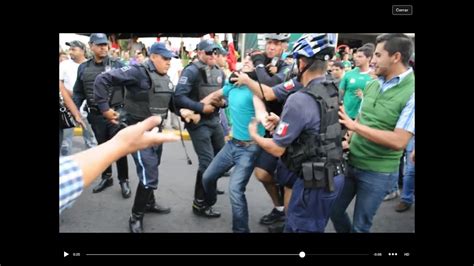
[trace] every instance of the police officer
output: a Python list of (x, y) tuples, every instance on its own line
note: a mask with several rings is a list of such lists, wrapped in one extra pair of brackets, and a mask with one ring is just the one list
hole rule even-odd
[[(123, 64), (119, 61), (108, 57), (108, 41), (107, 36), (103, 33), (91, 33), (89, 44), (94, 56), (90, 59), (79, 66), (78, 71), (77, 80), (73, 89), (73, 98), (76, 106), (80, 106), (85, 98), (88, 106), (88, 114), (87, 118), (92, 127), (97, 140), (99, 144), (103, 143), (112, 138), (118, 132), (119, 126), (106, 121), (103, 116), (94, 97), (93, 84), (98, 74), (123, 67)], [(128, 179), (128, 166), (127, 157), (125, 156), (117, 161), (118, 177), (120, 184), (123, 198), (129, 198), (131, 194)], [(103, 100), (105, 102), (114, 109), (119, 109), (123, 107), (124, 91), (124, 86), (117, 86), (115, 87), (110, 87)], [(110, 165), (102, 174), (102, 181), (93, 189), (93, 193), (97, 193), (102, 191), (113, 184), (112, 173), (112, 168)]]
[(202, 181), (202, 175), (214, 157), (221, 149), (224, 145), (224, 136), (222, 128), (219, 121), (219, 114), (218, 112), (221, 101), (208, 96), (213, 92), (223, 87), (225, 76), (224, 72), (216, 66), (217, 51), (220, 47), (211, 40), (203, 40), (197, 46), (197, 60), (190, 64), (184, 69), (176, 87), (175, 98), (177, 108), (185, 108), (190, 109), (202, 115), (199, 124), (188, 123), (184, 123), (190, 135), (194, 149), (198, 155), (199, 165), (198, 171), (196, 177), (194, 199), (192, 207), (194, 214), (210, 218), (219, 217), (220, 213), (216, 212), (209, 206), (205, 206), (204, 201), (204, 191)]
[[(283, 179), (281, 180), (278, 179), (279, 175), (274, 173), (279, 171), (278, 163), (278, 158), (263, 150), (261, 155), (257, 158), (255, 174), (258, 179), (264, 186), (273, 201), (274, 207), (270, 213), (265, 215), (260, 219), (260, 223), (266, 225), (270, 225), (268, 228), (269, 232), (283, 232), (284, 226), (285, 214), (284, 209), (287, 209), (293, 183), (292, 180)], [(266, 102), (278, 102), (282, 107), (289, 96), (304, 87), (297, 79), (296, 73), (293, 70), (289, 75), (289, 80), (271, 87), (264, 84), (260, 84), (256, 81), (252, 79), (245, 73), (235, 73), (236, 78), (231, 78), (239, 85), (245, 85), (249, 87), (256, 96), (262, 99), (264, 94)], [(264, 108), (260, 111), (258, 106), (264, 106), (262, 102), (262, 105), (256, 105), (257, 113), (263, 113), (264, 117), (269, 112)], [(269, 109), (270, 112), (275, 109)]]
[[(281, 58), (284, 51), (283, 43), (287, 43), (292, 35), (288, 33), (269, 33), (265, 35), (266, 43), (264, 52), (252, 52), (251, 55), (253, 63), (256, 67), (256, 71), (260, 85), (265, 85), (272, 87), (284, 82), (290, 73), (290, 67)], [(279, 188), (274, 180), (274, 173), (276, 170), (278, 158), (275, 157), (263, 150), (257, 159), (255, 166), (255, 175), (259, 181), (263, 184), (267, 192), (273, 201), (274, 207), (271, 212), (260, 218), (260, 223), (266, 225), (272, 225), (278, 222), (284, 221), (285, 217), (283, 198), (283, 183)], [(279, 116), (283, 108), (283, 102), (276, 101), (271, 98), (267, 98), (267, 93), (262, 95), (259, 91), (258, 95), (264, 100), (268, 112), (272, 112)], [(265, 136), (270, 137), (268, 130)]]
[[(100, 110), (109, 121), (124, 126), (135, 124), (153, 115), (160, 115), (164, 120), (172, 103), (173, 85), (167, 73), (172, 57), (177, 57), (174, 53), (168, 50), (163, 43), (154, 43), (150, 49), (150, 59), (141, 64), (129, 66), (99, 75), (96, 80), (94, 87)], [(162, 145), (158, 145), (132, 153), (136, 166), (139, 181), (131, 216), (129, 220), (129, 226), (132, 233), (143, 233), (143, 219), (145, 211), (164, 214), (170, 213), (170, 208), (161, 206), (156, 203), (153, 191), (157, 189), (159, 172), (158, 167), (161, 161)], [(105, 99), (108, 88), (125, 84), (127, 90), (125, 101), (125, 112), (120, 114), (110, 108)]]
[(304, 34), (294, 45), (293, 54), (296, 60), (299, 73), (298, 80), (303, 84), (304, 88), (289, 96), (284, 106), (280, 121), (273, 135), (273, 139), (260, 137), (256, 131), (256, 120), (248, 126), (252, 137), (260, 146), (274, 156), (282, 156), (278, 163), (283, 166), (278, 170), (277, 175), (285, 175), (285, 179), (294, 179), (293, 191), (289, 204), (285, 232), (323, 232), (327, 224), (331, 208), (342, 189), (344, 178), (342, 174), (342, 157), (341, 128), (338, 118), (338, 89), (333, 83), (325, 82), (325, 74), (328, 62), (334, 52), (335, 45), (334, 40), (329, 34), (322, 33)]

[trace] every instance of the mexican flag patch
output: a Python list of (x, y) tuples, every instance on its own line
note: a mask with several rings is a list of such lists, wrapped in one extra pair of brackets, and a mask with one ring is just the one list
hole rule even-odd
[(295, 85), (293, 81), (294, 80), (290, 80), (286, 82), (285, 81), (284, 85), (283, 85), (286, 91), (290, 91), (291, 89), (295, 87)]
[(287, 130), (289, 126), (289, 123), (284, 122), (280, 122), (275, 132), (277, 132), (275, 133), (281, 136), (285, 136), (287, 134)]

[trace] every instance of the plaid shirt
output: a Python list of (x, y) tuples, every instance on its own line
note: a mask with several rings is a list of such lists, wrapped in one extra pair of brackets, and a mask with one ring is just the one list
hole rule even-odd
[(60, 192), (59, 199), (60, 214), (64, 209), (69, 208), (73, 204), (76, 199), (82, 192), (84, 183), (83, 181), (82, 172), (77, 163), (69, 156), (65, 157), (60, 157), (60, 164), (59, 175), (60, 173), (59, 181), (60, 185), (59, 192)]

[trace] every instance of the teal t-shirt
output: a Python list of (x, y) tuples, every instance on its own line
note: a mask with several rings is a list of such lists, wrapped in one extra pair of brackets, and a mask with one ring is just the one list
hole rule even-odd
[(359, 88), (363, 93), (368, 82), (372, 80), (372, 77), (367, 73), (360, 73), (359, 67), (355, 67), (352, 71), (347, 72), (343, 77), (339, 85), (340, 90), (344, 90), (344, 96), (343, 101), (345, 110), (348, 115), (351, 119), (355, 119), (359, 112), (361, 102), (361, 98), (357, 96), (356, 92)]
[[(232, 136), (237, 139), (244, 141), (250, 141), (251, 139), (248, 130), (248, 126), (252, 118), (255, 117), (255, 111), (253, 103), (253, 94), (247, 86), (243, 85), (239, 87), (229, 83), (227, 80), (223, 88), (223, 95), (227, 98), (228, 106), (232, 114)], [(264, 136), (265, 131), (264, 127), (259, 123), (258, 129), (258, 133), (260, 136)]]

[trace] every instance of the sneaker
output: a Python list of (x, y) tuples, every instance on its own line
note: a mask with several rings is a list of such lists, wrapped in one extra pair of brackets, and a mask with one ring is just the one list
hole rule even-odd
[(405, 202), (402, 201), (396, 206), (395, 211), (400, 212), (404, 212), (410, 209), (411, 208), (411, 204), (409, 204)]
[(394, 191), (390, 193), (385, 196), (384, 201), (388, 201), (396, 198), (400, 196), (400, 194), (398, 190)]
[(209, 218), (217, 218), (221, 216), (221, 213), (216, 211), (210, 206), (204, 206), (206, 205), (198, 206), (197, 204), (193, 203), (192, 208), (195, 215), (201, 216)]
[(285, 213), (284, 211), (280, 211), (275, 208), (273, 208), (271, 212), (269, 214), (265, 215), (260, 219), (260, 223), (264, 225), (270, 225), (280, 221), (284, 221), (285, 219)]
[(284, 231), (285, 226), (285, 222), (280, 222), (275, 224), (274, 224), (268, 227), (268, 232), (271, 233), (283, 233)]

